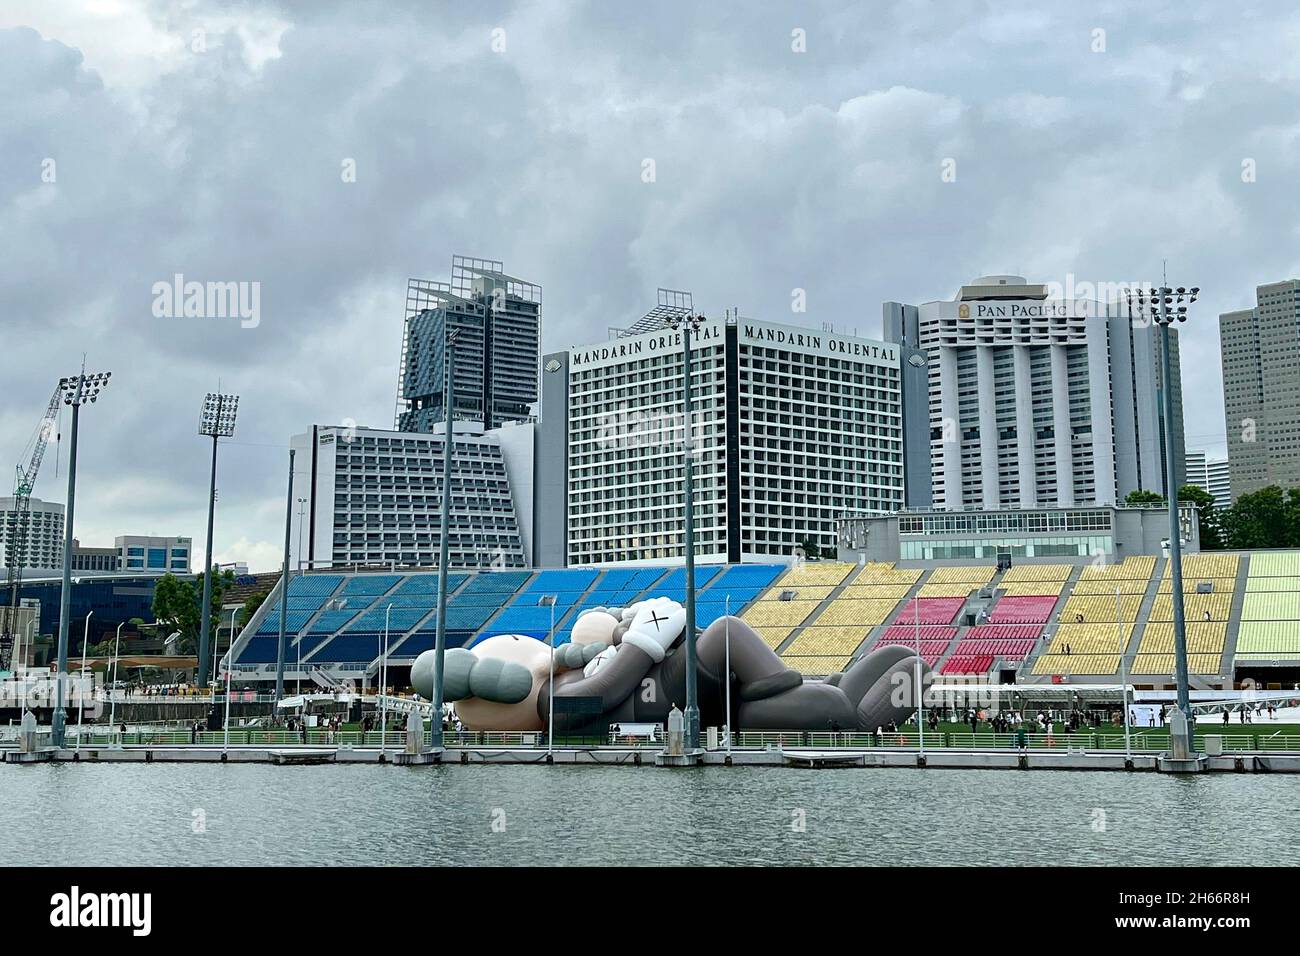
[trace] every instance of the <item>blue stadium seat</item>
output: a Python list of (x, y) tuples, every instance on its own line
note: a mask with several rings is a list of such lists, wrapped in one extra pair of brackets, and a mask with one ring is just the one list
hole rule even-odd
[(340, 596), (350, 597), (366, 595), (375, 596), (384, 594), (402, 579), (402, 575), (386, 574), (360, 574), (347, 579)]

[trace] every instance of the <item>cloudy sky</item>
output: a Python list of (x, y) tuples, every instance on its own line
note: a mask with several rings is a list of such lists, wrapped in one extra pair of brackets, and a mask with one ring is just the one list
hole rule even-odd
[[(1300, 8), (1293, 2), (1031, 2), (967, 0), (769, 3), (222, 2), (218, 0), (0, 0), (0, 461), (10, 474), (58, 378), (80, 366), (114, 372), (111, 386), (83, 418), (76, 534), (84, 544), (107, 545), (120, 532), (204, 536), (207, 450), (196, 429), (202, 395), (220, 385), (243, 395), (237, 436), (221, 450), (216, 559), (278, 566), (288, 437), (314, 423), (392, 424), (406, 278), (446, 278), (453, 253), (493, 258), (544, 287), (544, 348), (596, 341), (652, 306), (657, 286), (687, 289), (710, 315), (736, 305), (746, 315), (879, 336), (881, 301), (947, 298), (974, 275), (1012, 271), (1038, 281), (1115, 282), (1157, 278), (1164, 258), (1172, 281), (1205, 290), (1183, 337), (1187, 447), (1224, 447), (1216, 315), (1252, 304), (1256, 284), (1300, 275)], [(180, 273), (188, 280), (260, 283), (259, 321), (155, 316), (153, 285)], [(36, 494), (63, 501), (66, 445), (48, 456)], [(790, 314), (794, 289), (806, 289), (807, 313)]]

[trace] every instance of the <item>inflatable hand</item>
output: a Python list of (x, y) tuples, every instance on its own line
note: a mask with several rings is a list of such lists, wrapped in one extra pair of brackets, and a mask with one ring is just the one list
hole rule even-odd
[(646, 653), (657, 663), (664, 659), (666, 650), (674, 643), (681, 634), (686, 622), (686, 613), (681, 604), (668, 598), (661, 597), (643, 602), (637, 607), (635, 615), (622, 639), (623, 643), (633, 645)]
[(589, 663), (600, 653), (609, 646), (604, 643), (591, 643), (581, 644), (569, 642), (555, 649), (555, 657), (554, 664), (557, 669), (574, 669), (581, 668)]
[(606, 648), (594, 656), (592, 660), (584, 667), (583, 672), (584, 677), (590, 677), (605, 665), (611, 661), (618, 652), (618, 648), (610, 646)]

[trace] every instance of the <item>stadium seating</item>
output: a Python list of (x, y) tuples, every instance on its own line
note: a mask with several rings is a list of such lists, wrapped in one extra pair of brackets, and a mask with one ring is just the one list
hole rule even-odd
[[(1082, 595), (1072, 594), (1066, 601), (1058, 617), (1061, 622), (1089, 624), (1098, 622), (1135, 621), (1142, 602), (1142, 595), (1123, 595), (1118, 599), (1113, 595)], [(1078, 620), (1078, 615), (1082, 615), (1082, 621)]]
[(1251, 556), (1249, 567), (1249, 573), (1251, 577), (1295, 577), (1300, 578), (1300, 551), (1275, 551), (1255, 554)]
[(1155, 564), (1155, 556), (1147, 555), (1143, 556), (1130, 556), (1119, 562), (1107, 564), (1091, 564), (1083, 569), (1080, 576), (1080, 581), (1099, 582), (1111, 582), (1127, 580), (1139, 580), (1147, 583), (1152, 575)]
[(1103, 654), (1050, 654), (1040, 656), (1034, 664), (1033, 675), (1038, 676), (1063, 675), (1111, 675), (1117, 673), (1119, 666), (1119, 653), (1109, 655)]
[[(1137, 654), (1129, 673), (1135, 675), (1150, 675), (1171, 676), (1175, 674), (1175, 658), (1173, 654), (1163, 655), (1147, 655)], [(1188, 651), (1188, 668), (1190, 673), (1199, 674), (1219, 674), (1221, 655), (1215, 654), (1196, 654)]]
[(1252, 574), (1246, 581), (1246, 592), (1300, 591), (1300, 577), (1288, 576), (1256, 576)]
[[(1184, 583), (1191, 579), (1228, 579), (1235, 580), (1238, 572), (1239, 556), (1231, 553), (1215, 552), (1182, 555), (1181, 569)], [(1171, 574), (1171, 564), (1166, 562), (1162, 577), (1169, 580)]]
[[(819, 605), (818, 601), (762, 601), (756, 602), (740, 616), (748, 623), (756, 627), (794, 627), (802, 624)], [(829, 623), (854, 623), (846, 621)]]
[(1300, 621), (1242, 621), (1235, 650), (1237, 660), (1277, 660), (1300, 659)]
[[(1226, 622), (1189, 621), (1185, 624), (1186, 643), (1189, 654), (1208, 654), (1221, 655), (1224, 648), (1228, 626)], [(1169, 622), (1147, 623), (1143, 632), (1137, 655), (1170, 654), (1174, 653), (1174, 637), (1173, 624)]]
[[(1187, 622), (1227, 621), (1232, 607), (1233, 594), (1231, 590), (1226, 592), (1204, 593), (1183, 593), (1184, 618)], [(1173, 620), (1174, 609), (1172, 592), (1156, 596), (1149, 615), (1149, 621), (1169, 622)]]
[(1300, 551), (1259, 552), (1250, 556), (1244, 597), (1234, 657), (1238, 662), (1300, 660)]
[(1060, 589), (1059, 585), (1068, 579), (1073, 569), (1070, 565), (1054, 564), (1041, 565), (1029, 564), (1023, 564), (1010, 568), (999, 581), (999, 587), (1005, 584), (1040, 582), (1058, 583), (1057, 594)]
[[(871, 627), (884, 623), (898, 605), (898, 601), (893, 599), (879, 600), (858, 600), (839, 598), (829, 604), (812, 622), (818, 625), (860, 625)], [(764, 605), (771, 602), (759, 602)]]
[(894, 624), (884, 630), (880, 640), (878, 644), (894, 643), (909, 644), (918, 639), (923, 640), (938, 640), (949, 641), (956, 636), (957, 628), (952, 626), (944, 625), (924, 625), (917, 627), (913, 624)]
[(896, 569), (892, 563), (879, 563), (873, 562), (865, 565), (862, 571), (853, 581), (852, 585), (893, 585), (906, 584), (910, 587), (920, 579), (924, 571), (919, 569)]
[(964, 597), (919, 597), (906, 601), (893, 621), (897, 624), (917, 623), (918, 617), (920, 624), (950, 624), (966, 601)]
[(850, 572), (855, 569), (856, 565), (845, 563), (808, 563), (790, 569), (779, 581), (778, 585), (783, 588), (796, 587), (803, 585), (823, 585), (836, 586), (843, 582)]
[(1003, 596), (995, 605), (989, 619), (990, 624), (1012, 624), (1047, 623), (1058, 599), (1058, 594), (1035, 596)]
[(908, 584), (861, 584), (855, 583), (845, 587), (839, 597), (848, 600), (886, 600), (896, 602), (906, 597), (912, 586)]
[(794, 599), (805, 600), (814, 600), (821, 601), (828, 597), (834, 590), (834, 586), (824, 585), (806, 585), (787, 588), (783, 586), (771, 587), (761, 594), (758, 599), (768, 601), (781, 600), (783, 594), (790, 593), (794, 595)]
[(783, 658), (783, 662), (789, 667), (805, 676), (816, 677), (821, 677), (842, 671), (849, 662), (850, 658), (835, 656), (798, 656)]
[(944, 675), (953, 674), (977, 674), (987, 672), (993, 665), (996, 656), (987, 654), (969, 655), (955, 653), (944, 662), (940, 669), (940, 674)]
[(339, 596), (347, 597), (372, 596), (383, 595), (396, 585), (402, 579), (402, 575), (388, 574), (361, 574), (354, 577), (349, 577), (344, 584)]
[(842, 627), (807, 627), (791, 643), (782, 656), (835, 656), (848, 657), (859, 647), (867, 635), (868, 630), (860, 627), (846, 626)]
[[(1118, 654), (1127, 647), (1133, 631), (1132, 623), (1113, 623), (1065, 623), (1058, 625), (1048, 651), (1049, 655), (1073, 656), (1094, 654), (1099, 655)], [(1068, 644), (1070, 655), (1064, 654)]]
[(1103, 579), (1086, 579), (1080, 578), (1071, 589), (1071, 595), (1108, 595), (1113, 598), (1117, 590), (1124, 594), (1131, 594), (1144, 595), (1150, 583), (1150, 578), (1141, 578), (1123, 579), (1119, 578)]

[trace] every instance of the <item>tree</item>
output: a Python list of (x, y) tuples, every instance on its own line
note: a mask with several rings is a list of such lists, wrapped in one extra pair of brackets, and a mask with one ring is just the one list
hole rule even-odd
[(1220, 521), (1224, 543), (1230, 549), (1293, 548), (1300, 547), (1300, 488), (1285, 490), (1275, 485), (1242, 496), (1222, 514)]
[(1222, 550), (1224, 546), (1220, 524), (1220, 514), (1215, 507), (1213, 495), (1198, 486), (1184, 485), (1180, 487), (1178, 495), (1181, 502), (1196, 504), (1198, 508), (1198, 525), (1201, 551)]
[[(204, 576), (201, 572), (191, 581), (182, 580), (169, 573), (158, 580), (155, 586), (152, 609), (156, 619), (170, 630), (180, 632), (180, 637), (176, 650), (182, 654), (194, 653), (197, 649), (197, 641), (201, 627), (201, 608)], [(222, 593), (234, 582), (234, 573), (228, 570), (217, 574), (213, 577), (210, 609), (212, 618), (216, 618), (220, 615)]]
[(265, 601), (270, 593), (269, 589), (252, 594), (245, 602), (238, 616), (239, 627), (244, 627)]
[(1129, 492), (1125, 499), (1125, 505), (1134, 506), (1148, 504), (1163, 504), (1166, 500), (1164, 496), (1156, 492), (1140, 489)]
[(800, 546), (803, 551), (806, 558), (810, 560), (818, 560), (821, 556), (821, 549), (813, 539), (809, 538), (802, 541)]

